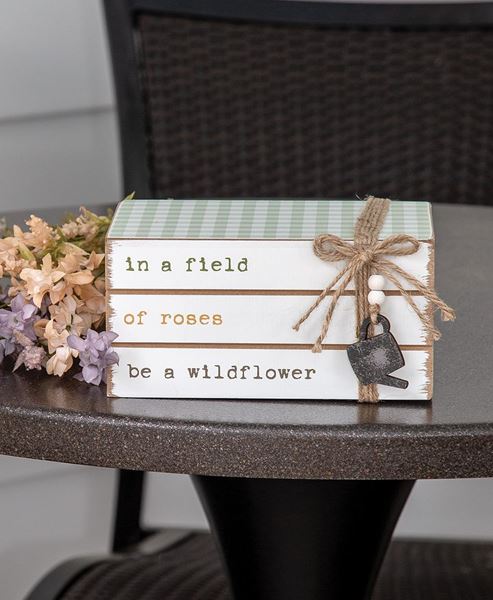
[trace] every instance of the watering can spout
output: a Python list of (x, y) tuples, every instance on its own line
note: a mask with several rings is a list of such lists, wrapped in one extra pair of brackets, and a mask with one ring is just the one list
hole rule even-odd
[(381, 377), (377, 383), (380, 384), (389, 386), (401, 389), (407, 389), (409, 382), (403, 379), (389, 375), (384, 375), (386, 376)]

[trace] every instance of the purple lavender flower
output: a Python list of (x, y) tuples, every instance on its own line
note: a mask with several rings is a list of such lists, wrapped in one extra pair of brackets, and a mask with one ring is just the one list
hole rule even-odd
[(85, 339), (73, 334), (69, 335), (67, 339), (68, 346), (79, 352), (79, 361), (82, 368), (81, 373), (76, 374), (75, 378), (95, 385), (99, 385), (101, 381), (106, 382), (106, 371), (107, 367), (114, 364), (118, 364), (118, 354), (111, 349), (111, 344), (118, 336), (113, 332), (103, 332), (99, 333), (93, 330), (89, 329)]
[(11, 354), (16, 350), (18, 340), (17, 335), (21, 334), (31, 341), (36, 341), (36, 335), (34, 329), (34, 324), (39, 318), (37, 307), (31, 302), (26, 300), (23, 296), (19, 294), (11, 302), (9, 308), (0, 309), (0, 339), (0, 357), (0, 364), (3, 360), (4, 356)]

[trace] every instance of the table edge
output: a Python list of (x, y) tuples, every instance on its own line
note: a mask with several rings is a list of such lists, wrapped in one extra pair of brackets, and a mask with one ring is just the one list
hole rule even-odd
[(340, 425), (287, 425), (174, 420), (161, 420), (153, 418), (103, 414), (86, 414), (68, 410), (2, 405), (0, 409), (0, 454), (94, 466), (137, 470), (204, 475), (294, 479), (416, 479), (493, 477), (493, 423), (399, 425), (383, 424)]

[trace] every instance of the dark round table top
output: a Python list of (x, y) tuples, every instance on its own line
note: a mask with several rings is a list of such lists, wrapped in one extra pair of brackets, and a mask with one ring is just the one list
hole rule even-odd
[[(436, 278), (439, 292), (457, 311), (457, 322), (441, 324), (443, 338), (435, 346), (435, 390), (432, 402), (389, 402), (376, 405), (360, 405), (351, 402), (124, 399), (107, 399), (104, 389), (86, 385), (68, 377), (60, 379), (37, 373), (0, 371), (0, 454), (116, 468), (223, 476), (324, 479), (396, 479), (486, 477), (493, 475), (493, 208), (483, 207), (434, 205), (437, 248)], [(37, 211), (54, 219), (54, 212)], [(18, 220), (25, 215), (14, 215), (8, 221)]]

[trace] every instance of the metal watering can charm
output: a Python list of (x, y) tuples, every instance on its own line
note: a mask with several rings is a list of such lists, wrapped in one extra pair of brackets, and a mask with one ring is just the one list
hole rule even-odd
[(377, 322), (383, 326), (383, 333), (368, 338), (368, 329), (371, 323), (371, 318), (366, 318), (363, 322), (360, 329), (359, 341), (347, 347), (348, 357), (354, 372), (361, 383), (366, 385), (371, 384), (380, 384), (403, 389), (408, 387), (408, 381), (389, 375), (405, 365), (404, 358), (397, 342), (390, 332), (390, 322), (385, 316), (377, 315)]

